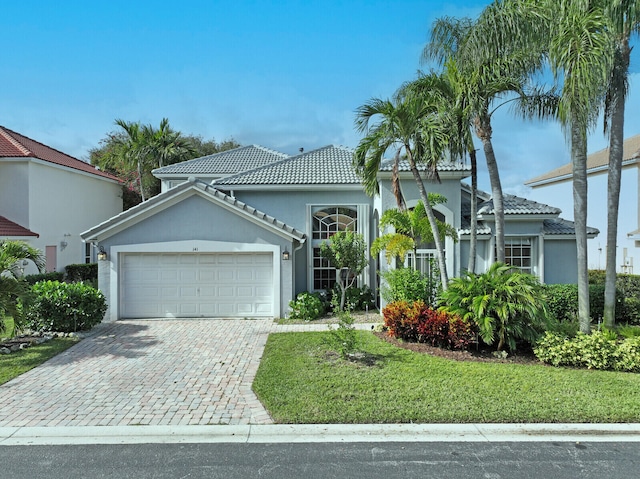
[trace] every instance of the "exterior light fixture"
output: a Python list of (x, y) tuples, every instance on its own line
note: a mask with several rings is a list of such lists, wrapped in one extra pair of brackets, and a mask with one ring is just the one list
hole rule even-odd
[(285, 250), (282, 253), (282, 260), (287, 261), (290, 259), (290, 255), (289, 251), (288, 251), (285, 246)]
[(100, 261), (106, 261), (107, 259), (107, 254), (103, 246), (99, 246), (99, 251), (97, 255), (97, 259)]

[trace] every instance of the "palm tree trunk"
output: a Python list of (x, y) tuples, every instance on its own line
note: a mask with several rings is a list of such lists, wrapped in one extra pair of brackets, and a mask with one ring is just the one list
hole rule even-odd
[(477, 165), (476, 150), (472, 148), (469, 153), (470, 154), (471, 168), (471, 184), (470, 229), (470, 239), (469, 254), (467, 270), (471, 273), (475, 273), (475, 268), (477, 245)]
[(504, 206), (503, 195), (498, 166), (491, 140), (492, 132), (489, 115), (485, 113), (476, 119), (476, 133), (482, 142), (492, 191), (492, 197), (494, 206), (495, 226), (496, 256), (496, 261), (505, 262), (504, 218)]
[(428, 199), (428, 196), (423, 183), (422, 178), (418, 170), (410, 150), (407, 147), (407, 155), (409, 162), (411, 171), (416, 182), (420, 195), (425, 207), (425, 211), (431, 227), (437, 252), (438, 266), (439, 264), (441, 279), (441, 285), (443, 290), (446, 290), (448, 286), (448, 274), (445, 259), (443, 242), (440, 236), (434, 212), (432, 207)]
[(615, 302), (617, 277), (616, 272), (618, 222), (621, 181), (621, 174), (623, 158), (624, 126), (625, 94), (626, 87), (625, 83), (630, 59), (630, 50), (628, 41), (623, 41), (620, 50), (620, 63), (614, 66), (612, 78), (613, 99), (611, 116), (608, 178), (606, 266), (603, 321), (606, 327), (611, 328), (615, 325)]
[(571, 150), (573, 177), (574, 216), (577, 252), (578, 298), (578, 316), (580, 327), (580, 331), (586, 334), (590, 333), (590, 322), (588, 276), (587, 245), (586, 223), (587, 219), (587, 151), (586, 128), (574, 119), (571, 128)]

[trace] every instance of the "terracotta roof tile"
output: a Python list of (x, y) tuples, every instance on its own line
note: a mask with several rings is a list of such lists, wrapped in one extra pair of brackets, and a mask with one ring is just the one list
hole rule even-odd
[(2, 216), (0, 216), (0, 237), (25, 237), (29, 236), (34, 237), (39, 237), (39, 235)]
[(0, 157), (10, 157), (35, 158), (52, 163), (78, 170), (98, 176), (118, 181), (118, 178), (106, 172), (100, 171), (90, 164), (70, 156), (25, 136), (1, 126), (0, 127)]

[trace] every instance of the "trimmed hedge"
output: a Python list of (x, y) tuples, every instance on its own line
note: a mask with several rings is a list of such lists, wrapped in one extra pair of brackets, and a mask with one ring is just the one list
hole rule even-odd
[(24, 278), (28, 284), (33, 285), (38, 282), (45, 281), (63, 281), (64, 275), (62, 272), (49, 272), (45, 273), (26, 275)]
[[(576, 319), (578, 312), (578, 290), (576, 284), (550, 284), (545, 286), (547, 293), (547, 301), (550, 313), (553, 317), (559, 321), (570, 321)], [(624, 294), (620, 289), (616, 289), (616, 323), (622, 323), (639, 324), (640, 318), (640, 302), (633, 298), (625, 298)], [(589, 284), (590, 314), (595, 322), (602, 319), (604, 307), (604, 285), (598, 284)], [(634, 308), (634, 303), (639, 307), (636, 311)]]
[(32, 297), (22, 305), (24, 316), (24, 323), (26, 327), (36, 331), (45, 331), (68, 332), (87, 330), (101, 322), (107, 309), (106, 300), (102, 292), (84, 283), (64, 283), (57, 281), (44, 281), (31, 286)]
[(98, 274), (98, 263), (90, 263), (88, 264), (70, 264), (65, 267), (66, 277), (66, 281), (70, 282), (74, 282), (89, 281), (97, 280)]

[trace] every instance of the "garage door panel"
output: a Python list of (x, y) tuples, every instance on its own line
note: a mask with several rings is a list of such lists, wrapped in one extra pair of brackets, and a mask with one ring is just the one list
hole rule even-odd
[(124, 318), (165, 317), (237, 317), (270, 316), (274, 315), (273, 257), (272, 253), (155, 253), (151, 254), (124, 254), (121, 261), (120, 316)]

